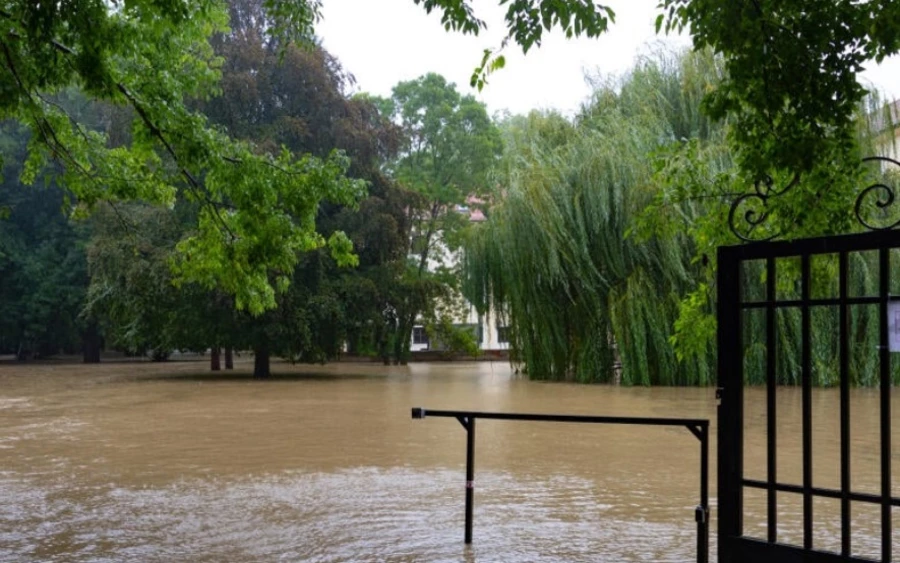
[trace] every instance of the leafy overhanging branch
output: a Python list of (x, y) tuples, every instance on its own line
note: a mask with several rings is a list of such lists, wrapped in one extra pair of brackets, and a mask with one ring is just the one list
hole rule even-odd
[[(60, 180), (86, 208), (101, 200), (131, 199), (173, 205), (179, 186), (186, 187), (185, 197), (202, 204), (196, 232), (178, 245), (181, 253), (173, 266), (182, 282), (196, 282), (229, 290), (239, 307), (258, 313), (274, 306), (276, 289), (285, 288), (299, 253), (327, 243), (315, 231), (315, 212), (321, 199), (353, 206), (366, 187), (344, 176), (350, 162), (338, 152), (323, 160), (308, 156), (298, 159), (286, 150), (277, 155), (260, 154), (248, 143), (235, 141), (184, 106), (184, 99), (214, 89), (219, 65), (206, 40), (213, 31), (224, 28), (224, 15), (217, 2), (175, 3), (167, 8), (137, 1), (93, 14), (101, 18), (97, 26), (109, 34), (109, 45), (96, 45), (65, 26), (38, 30), (34, 23), (46, 14), (21, 4), (0, 13), (6, 74), (16, 75), (16, 91), (0, 88), (0, 113), (20, 119), (38, 133), (32, 139), (23, 180), (31, 182), (51, 157), (64, 164)], [(108, 148), (106, 135), (87, 130), (41, 94), (66, 88), (74, 82), (99, 99), (132, 106), (137, 116), (131, 146)], [(317, 4), (271, 2), (288, 34), (309, 30), (317, 15)], [(339, 262), (352, 265), (353, 257), (347, 238), (333, 235), (330, 246)], [(58, 76), (24, 64), (35, 61), (35, 52), (51, 53)], [(180, 182), (156, 152), (159, 147), (171, 161)], [(85, 49), (66, 45), (67, 35)], [(89, 71), (84, 61), (94, 63)]]
[[(598, 4), (591, 0), (500, 0), (500, 5), (508, 6), (504, 16), (507, 33), (498, 48), (485, 48), (482, 60), (472, 73), (470, 85), (481, 90), (487, 83), (488, 75), (506, 66), (503, 52), (511, 42), (517, 43), (525, 54), (533, 47), (540, 47), (545, 33), (557, 27), (569, 38), (584, 36), (590, 38), (598, 37), (607, 30), (610, 23), (615, 21), (615, 12), (608, 6)], [(480, 31), (487, 28), (487, 24), (476, 16), (470, 2), (466, 0), (413, 0), (417, 5), (421, 5), (428, 13), (438, 9), (441, 13), (441, 22), (446, 31), (454, 31), (477, 36)]]

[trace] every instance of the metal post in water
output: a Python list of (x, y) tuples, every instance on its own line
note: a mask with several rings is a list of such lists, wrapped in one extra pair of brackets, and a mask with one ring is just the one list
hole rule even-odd
[(697, 559), (698, 563), (708, 563), (709, 537), (709, 512), (708, 489), (708, 426), (705, 425), (700, 427), (701, 456), (700, 479), (701, 499), (696, 511), (697, 531), (698, 535), (697, 540)]
[(466, 475), (465, 516), (465, 544), (472, 544), (472, 539), (474, 490), (474, 450), (475, 428), (475, 417), (470, 416), (466, 418), (467, 442)]

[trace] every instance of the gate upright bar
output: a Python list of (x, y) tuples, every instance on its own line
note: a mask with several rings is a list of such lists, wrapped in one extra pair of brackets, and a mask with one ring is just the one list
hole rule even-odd
[(732, 545), (721, 538), (741, 536), (743, 531), (743, 498), (741, 484), (743, 477), (743, 361), (733, 362), (741, 353), (742, 334), (740, 300), (740, 262), (737, 256), (725, 247), (719, 247), (717, 254), (718, 273), (717, 284), (717, 358), (718, 386), (716, 391), (719, 402), (717, 409), (717, 431), (718, 543), (718, 562), (731, 563), (733, 554)]
[(813, 549), (813, 504), (812, 488), (813, 484), (812, 447), (812, 401), (811, 394), (812, 382), (810, 286), (810, 255), (805, 253), (801, 255), (801, 370), (802, 463), (803, 498), (803, 548), (809, 550)]
[(848, 254), (845, 250), (839, 254), (839, 291), (840, 309), (839, 313), (840, 333), (840, 436), (841, 444), (840, 448), (841, 512), (841, 555), (848, 558), (851, 554), (851, 514), (850, 495), (851, 487), (850, 464), (850, 385), (849, 356), (850, 352), (849, 341), (850, 336), (849, 327), (850, 318), (848, 301), (849, 293), (848, 273), (849, 275)]
[(421, 419), (428, 417), (447, 417), (457, 419), (467, 432), (466, 451), (465, 538), (465, 543), (470, 544), (472, 540), (474, 493), (474, 454), (475, 422), (477, 418), (501, 420), (631, 425), (658, 426), (674, 426), (687, 428), (700, 442), (700, 503), (695, 510), (695, 518), (697, 526), (697, 563), (708, 563), (709, 515), (708, 470), (709, 449), (708, 445), (709, 431), (709, 421), (704, 419), (657, 418), (568, 415), (511, 413), (469, 411), (429, 410), (422, 408), (412, 408), (412, 419)]
[(777, 405), (776, 394), (777, 388), (776, 357), (775, 350), (777, 345), (776, 332), (776, 312), (777, 288), (776, 284), (777, 276), (775, 259), (771, 257), (766, 260), (766, 333), (767, 349), (772, 352), (766, 355), (767, 437), (767, 510), (768, 514), (767, 523), (767, 531), (768, 541), (772, 543), (777, 542), (777, 491), (775, 487), (777, 480)]
[(882, 562), (892, 562), (892, 548), (891, 481), (891, 376), (888, 321), (889, 283), (890, 266), (889, 257), (889, 249), (882, 247), (879, 251), (879, 322), (880, 344), (879, 351), (880, 387), (881, 491), (882, 548)]

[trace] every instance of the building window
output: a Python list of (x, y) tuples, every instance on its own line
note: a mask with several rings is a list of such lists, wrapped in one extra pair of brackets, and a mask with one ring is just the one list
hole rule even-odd
[(413, 329), (413, 344), (429, 344), (429, 340), (425, 327), (421, 326), (414, 326)]
[(498, 326), (497, 329), (497, 339), (498, 343), (509, 343), (509, 326)]

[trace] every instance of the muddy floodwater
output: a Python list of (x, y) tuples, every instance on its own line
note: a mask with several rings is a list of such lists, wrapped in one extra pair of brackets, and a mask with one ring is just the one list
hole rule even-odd
[[(262, 382), (249, 379), (250, 364), (239, 361), (235, 374), (213, 375), (200, 363), (107, 363), (97, 366), (0, 363), (0, 562), (256, 562), (279, 561), (340, 562), (456, 562), (692, 561), (695, 553), (694, 509), (699, 495), (699, 445), (687, 430), (481, 420), (477, 429), (474, 545), (463, 546), (465, 432), (454, 419), (411, 420), (410, 407), (526, 412), (707, 418), (715, 423), (714, 389), (628, 388), (533, 382), (515, 376), (506, 363), (447, 363), (388, 368), (366, 364), (315, 366), (272, 365), (277, 378)], [(854, 489), (878, 492), (877, 393), (859, 389), (852, 397)], [(814, 391), (815, 486), (838, 487), (838, 396), (833, 389)], [(779, 395), (779, 477), (800, 484), (800, 393), (786, 388)], [(761, 389), (746, 392), (747, 477), (765, 478), (765, 402)], [(877, 506), (853, 503), (854, 551), (862, 555), (878, 555), (880, 522)], [(824, 549), (840, 547), (838, 500), (815, 504), (815, 543)], [(800, 542), (801, 497), (783, 493), (779, 498), (781, 539)], [(765, 536), (764, 493), (747, 489), (746, 531)], [(715, 463), (712, 459), (711, 491), (715, 508)]]

